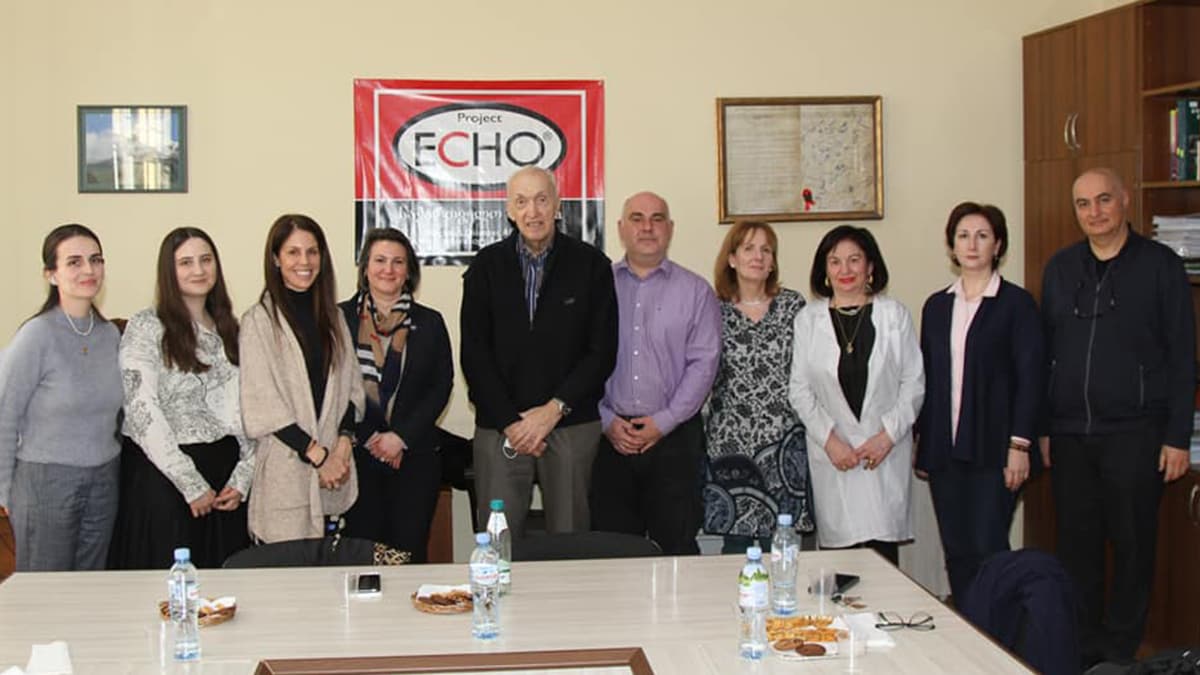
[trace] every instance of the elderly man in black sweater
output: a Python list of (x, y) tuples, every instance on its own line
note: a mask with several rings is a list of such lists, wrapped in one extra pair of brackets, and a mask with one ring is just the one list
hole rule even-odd
[(589, 528), (588, 487), (600, 432), (598, 404), (615, 363), (617, 344), (616, 299), (610, 261), (600, 250), (558, 231), (559, 198), (553, 173), (531, 166), (514, 172), (507, 184), (507, 214), (516, 227), (512, 235), (481, 250), (465, 273), (461, 313), (461, 364), (476, 413), (474, 457), (480, 523), (486, 522), (489, 500), (503, 498), (509, 525), (515, 536), (522, 537), (535, 477), (541, 489), (549, 533), (585, 530)]

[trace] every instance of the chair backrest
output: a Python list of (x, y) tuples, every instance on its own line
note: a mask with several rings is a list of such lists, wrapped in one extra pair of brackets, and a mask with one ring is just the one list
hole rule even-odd
[(15, 538), (8, 512), (4, 507), (0, 507), (0, 584), (14, 573), (16, 564), (16, 553)]
[(959, 608), (968, 620), (1020, 655), (1038, 671), (1050, 675), (1078, 673), (1079, 664), (1074, 593), (1071, 581), (1056, 557), (1043, 551), (1027, 549), (994, 554), (985, 561), (969, 587)]
[(328, 537), (279, 542), (254, 546), (235, 553), (224, 561), (223, 568), (257, 568), (280, 567), (336, 566), (391, 565), (403, 564), (410, 561), (412, 555), (368, 540), (349, 537), (332, 538)]
[(558, 534), (530, 535), (520, 539), (514, 539), (512, 546), (513, 561), (558, 560), (568, 560), (600, 558), (649, 557), (662, 555), (662, 550), (654, 541), (642, 536), (611, 532), (577, 532)]

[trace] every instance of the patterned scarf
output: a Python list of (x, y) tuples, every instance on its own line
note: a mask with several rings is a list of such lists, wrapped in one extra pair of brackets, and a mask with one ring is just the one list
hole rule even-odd
[(398, 355), (403, 355), (407, 336), (412, 324), (409, 314), (412, 298), (410, 293), (404, 292), (386, 314), (379, 312), (370, 293), (362, 292), (358, 306), (359, 324), (357, 339), (357, 354), (364, 381), (364, 388), (368, 400), (385, 409), (386, 417), (390, 419), (394, 396), (384, 404), (380, 399), (380, 385), (385, 362), (389, 347)]

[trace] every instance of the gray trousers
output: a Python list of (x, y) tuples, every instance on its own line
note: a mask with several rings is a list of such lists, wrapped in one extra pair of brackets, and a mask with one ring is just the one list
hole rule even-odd
[(524, 536), (526, 519), (532, 498), (532, 488), (535, 478), (540, 486), (548, 534), (590, 530), (588, 498), (592, 468), (601, 431), (600, 421), (554, 429), (546, 439), (547, 449), (540, 458), (524, 455), (509, 459), (502, 448), (505, 435), (495, 430), (476, 427), (473, 442), (473, 453), (479, 524), (483, 528), (490, 513), (490, 499), (504, 499), (506, 518), (514, 537)]
[(102, 465), (90, 467), (16, 461), (10, 503), (11, 518), (15, 540), (18, 571), (104, 570), (117, 511), (120, 457)]

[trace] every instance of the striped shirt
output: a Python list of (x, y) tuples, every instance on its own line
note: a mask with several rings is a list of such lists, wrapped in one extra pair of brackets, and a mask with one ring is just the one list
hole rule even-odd
[(553, 237), (547, 246), (539, 253), (532, 252), (525, 243), (523, 238), (517, 237), (516, 247), (524, 281), (524, 296), (528, 310), (529, 320), (533, 320), (535, 313), (548, 255), (553, 246)]

